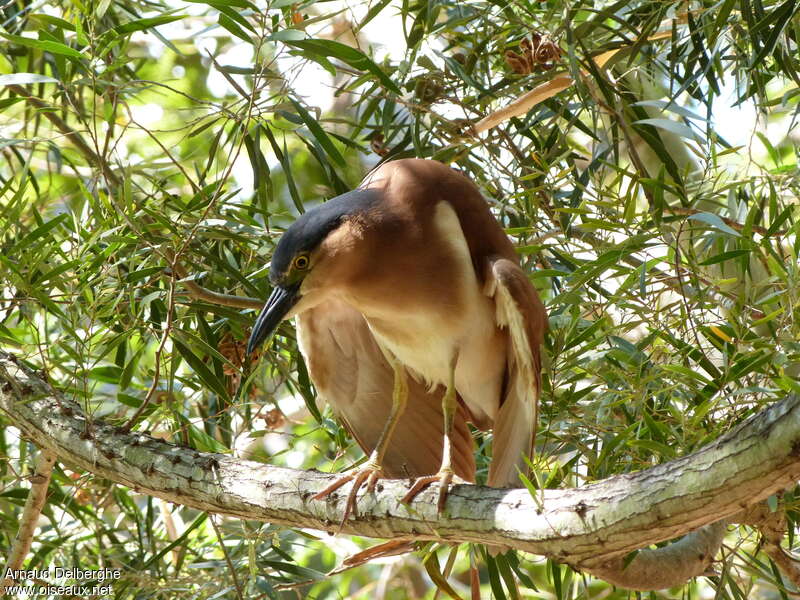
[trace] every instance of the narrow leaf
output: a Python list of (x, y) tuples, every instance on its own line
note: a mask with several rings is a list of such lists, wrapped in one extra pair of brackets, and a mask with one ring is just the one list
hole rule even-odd
[(635, 121), (634, 124), (645, 125), (650, 125), (664, 130), (679, 136), (682, 137), (694, 140), (696, 136), (692, 129), (688, 125), (664, 118), (649, 118)]
[(51, 41), (45, 41), (19, 36), (2, 33), (0, 33), (1, 36), (7, 39), (11, 42), (23, 46), (33, 48), (74, 59), (80, 60), (85, 58), (83, 54), (72, 48), (59, 42)]
[(138, 31), (142, 31), (161, 25), (183, 19), (184, 15), (164, 15), (156, 17), (145, 18), (129, 22), (114, 28), (114, 31), (120, 34), (126, 34)]
[(290, 98), (291, 103), (293, 104), (298, 113), (309, 129), (328, 155), (340, 166), (344, 167), (345, 163), (344, 159), (327, 134), (318, 123), (305, 109), (302, 105), (292, 98)]
[(751, 250), (731, 250), (733, 251), (723, 252), (701, 262), (700, 265), (705, 266), (716, 264), (735, 258), (745, 255), (749, 254)]
[(0, 75), (0, 85), (21, 85), (39, 83), (59, 83), (59, 80), (52, 77), (34, 73), (12, 73), (14, 74)]
[(310, 39), (306, 40), (289, 41), (289, 45), (296, 47), (304, 51), (305, 56), (315, 61), (317, 56), (337, 58), (354, 68), (363, 71), (367, 71), (375, 75), (384, 87), (400, 95), (401, 91), (396, 85), (377, 64), (359, 50), (345, 44), (331, 40)]
[(208, 367), (203, 361), (194, 354), (191, 350), (173, 337), (174, 345), (181, 355), (205, 384), (213, 391), (223, 398), (228, 399), (229, 395), (223, 383)]
[(280, 31), (274, 32), (269, 36), (268, 35), (267, 40), (273, 41), (292, 42), (306, 39), (307, 35), (302, 31), (295, 29), (285, 29)]
[(688, 216), (689, 219), (702, 222), (732, 236), (741, 237), (739, 233), (726, 224), (719, 216), (712, 213), (703, 212)]
[(425, 569), (439, 591), (442, 591), (454, 600), (461, 600), (457, 593), (455, 592), (441, 572), (436, 554), (435, 552), (431, 552), (428, 557), (424, 562)]

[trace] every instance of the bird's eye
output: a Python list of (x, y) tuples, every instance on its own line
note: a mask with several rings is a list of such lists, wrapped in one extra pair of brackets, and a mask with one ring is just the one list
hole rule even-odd
[(308, 268), (309, 264), (309, 259), (307, 255), (300, 255), (294, 258), (293, 264), (294, 268), (300, 270), (304, 270)]

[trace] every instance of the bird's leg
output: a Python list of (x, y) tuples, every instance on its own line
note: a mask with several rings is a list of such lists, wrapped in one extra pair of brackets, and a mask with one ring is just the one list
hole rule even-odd
[(457, 407), (457, 398), (455, 386), (455, 360), (450, 368), (448, 385), (442, 401), (442, 410), (444, 418), (444, 436), (442, 462), (438, 473), (434, 475), (419, 477), (400, 502), (409, 503), (423, 488), (432, 483), (439, 481), (439, 489), (437, 509), (440, 514), (443, 510), (450, 484), (454, 476), (452, 465), (452, 437), (454, 420)]
[(354, 511), (357, 493), (366, 480), (368, 492), (373, 491), (376, 484), (382, 473), (382, 462), (389, 445), (393, 433), (406, 407), (408, 395), (408, 389), (405, 369), (402, 364), (392, 357), (389, 361), (393, 369), (394, 381), (391, 410), (377, 443), (368, 460), (363, 466), (339, 478), (332, 484), (311, 498), (313, 500), (322, 499), (348, 482), (353, 480), (353, 485), (347, 499), (342, 524), (346, 521), (349, 515)]

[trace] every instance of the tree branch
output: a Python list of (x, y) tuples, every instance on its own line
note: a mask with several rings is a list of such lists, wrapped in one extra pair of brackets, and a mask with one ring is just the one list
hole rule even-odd
[(796, 588), (800, 588), (800, 560), (782, 548), (780, 540), (776, 541), (765, 538), (762, 548), (765, 554), (772, 560), (782, 573), (793, 583)]
[(737, 521), (755, 528), (761, 535), (761, 549), (775, 564), (783, 574), (793, 583), (796, 588), (800, 589), (800, 560), (786, 550), (781, 545), (787, 526), (784, 507), (782, 502), (773, 510), (765, 503), (754, 506), (738, 516)]
[[(375, 493), (360, 493), (357, 513), (339, 527), (344, 512), (346, 495), (331, 494), (327, 501), (307, 500), (330, 484), (336, 475), (276, 467), (176, 446), (140, 433), (129, 433), (98, 420), (86, 427), (88, 418), (77, 404), (56, 394), (35, 373), (6, 353), (0, 353), (0, 411), (34, 443), (56, 454), (64, 462), (147, 494), (206, 511), (297, 527), (307, 527), (378, 538), (433, 540), (456, 543), (469, 542), (508, 546), (549, 557), (582, 570), (611, 578), (637, 568), (637, 561), (647, 559), (650, 551), (642, 551), (625, 569), (618, 560), (636, 549), (671, 539), (733, 515), (794, 484), (800, 475), (800, 398), (792, 395), (758, 413), (714, 442), (693, 453), (643, 471), (615, 476), (577, 489), (541, 490), (535, 498), (524, 489), (497, 489), (467, 484), (452, 486), (443, 516), (437, 515), (436, 490), (424, 491), (410, 507), (399, 503), (410, 482), (403, 480), (382, 480)], [(691, 537), (677, 548), (712, 548), (719, 526)]]
[(265, 301), (250, 297), (218, 293), (203, 287), (191, 280), (185, 279), (190, 276), (182, 264), (172, 255), (168, 253), (168, 257), (172, 262), (172, 268), (180, 279), (180, 281), (187, 289), (190, 295), (200, 300), (215, 304), (246, 309), (250, 308), (258, 310), (263, 308)]
[(629, 589), (644, 590), (661, 589), (680, 585), (692, 578), (704, 574), (721, 545), (727, 528), (727, 521), (719, 521), (691, 533), (674, 543), (660, 548), (639, 551), (633, 560), (627, 564), (623, 557), (615, 558), (600, 566), (591, 569), (592, 574), (615, 585)]
[[(13, 572), (21, 569), (25, 558), (30, 550), (33, 537), (40, 514), (44, 505), (53, 467), (57, 457), (51, 450), (41, 450), (36, 458), (34, 469), (31, 479), (31, 485), (20, 522), (16, 537), (12, 545), (3, 574)], [(4, 577), (0, 589), (0, 597), (4, 596), (9, 586), (13, 585), (16, 577)]]

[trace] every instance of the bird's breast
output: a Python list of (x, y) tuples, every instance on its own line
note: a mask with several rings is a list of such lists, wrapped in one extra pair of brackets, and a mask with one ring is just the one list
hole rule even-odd
[(361, 287), (353, 290), (347, 301), (364, 315), (378, 343), (398, 359), (415, 375), (432, 384), (448, 384), (451, 366), (456, 368), (456, 388), (476, 416), (483, 413), (492, 418), (498, 405), (505, 364), (505, 333), (496, 325), (494, 303), (483, 292), (456, 212), (449, 203), (442, 201), (435, 206), (429, 226), (418, 235), (405, 240), (401, 253), (393, 252), (382, 259), (381, 271)]

